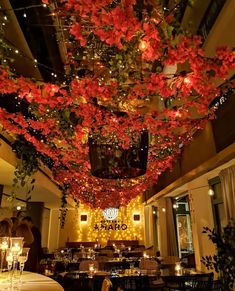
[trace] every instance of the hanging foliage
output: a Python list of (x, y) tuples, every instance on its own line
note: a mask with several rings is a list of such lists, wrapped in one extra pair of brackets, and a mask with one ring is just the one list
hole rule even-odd
[[(204, 127), (208, 119), (214, 117), (214, 107), (210, 107), (211, 101), (230, 90), (234, 90), (234, 83), (227, 79), (231, 70), (235, 68), (235, 53), (227, 47), (218, 48), (214, 56), (209, 58), (203, 51), (201, 38), (197, 36), (189, 36), (177, 31), (177, 26), (174, 19), (177, 8), (167, 12), (160, 4), (156, 6), (150, 2), (130, 0), (113, 1), (109, 0), (96, 1), (90, 0), (63, 0), (55, 11), (53, 4), (49, 6), (70, 28), (68, 55), (72, 78), (66, 85), (54, 84), (38, 84), (30, 80), (12, 75), (9, 68), (0, 67), (0, 94), (15, 94), (15, 98), (20, 101), (24, 100), (28, 105), (28, 113), (18, 112), (13, 113), (0, 107), (0, 124), (16, 136), (21, 135), (34, 146), (37, 152), (53, 162), (51, 167), (55, 181), (67, 185), (66, 193), (94, 207), (104, 208), (125, 205), (133, 198), (142, 193), (155, 182), (160, 174), (172, 165), (175, 159), (180, 155), (182, 147), (191, 141), (195, 132)], [(135, 135), (147, 130), (149, 137), (148, 160), (146, 173), (139, 177), (127, 179), (103, 179), (92, 175), (89, 157), (88, 137), (94, 139), (99, 143), (116, 145), (124, 150), (130, 148), (134, 143)], [(116, 112), (125, 112), (125, 115), (117, 115)], [(218, 87), (218, 80), (224, 84)], [(50, 5), (50, 1), (42, 1)]]

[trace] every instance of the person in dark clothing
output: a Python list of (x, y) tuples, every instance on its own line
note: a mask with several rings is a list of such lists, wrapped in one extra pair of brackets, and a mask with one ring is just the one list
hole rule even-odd
[(19, 224), (19, 219), (16, 217), (11, 217), (11, 220), (13, 224), (11, 231), (12, 235), (12, 237), (15, 237), (16, 235), (16, 230)]
[(41, 233), (39, 229), (35, 226), (33, 224), (32, 218), (29, 216), (27, 216), (22, 219), (22, 223), (26, 223), (31, 229), (34, 239), (33, 243), (31, 244), (27, 262), (25, 264), (25, 270), (33, 272), (38, 272), (39, 270), (39, 263), (42, 257), (41, 235)]

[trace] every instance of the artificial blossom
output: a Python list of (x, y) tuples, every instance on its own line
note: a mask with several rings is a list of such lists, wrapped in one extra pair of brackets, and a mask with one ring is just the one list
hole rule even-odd
[[(38, 83), (20, 76), (12, 75), (9, 67), (0, 67), (0, 94), (13, 94), (20, 103), (23, 99), (27, 104), (27, 115), (20, 111), (12, 113), (5, 108), (0, 108), (0, 122), (4, 128), (17, 137), (22, 135), (26, 141), (32, 144), (38, 153), (50, 159), (53, 176), (56, 181), (65, 187), (68, 194), (95, 208), (117, 207), (128, 204), (130, 200), (142, 193), (155, 182), (160, 174), (172, 165), (179, 156), (183, 146), (190, 142), (195, 132), (204, 127), (209, 117), (213, 119), (215, 109), (211, 104), (215, 98), (233, 89), (235, 84), (228, 79), (230, 71), (235, 68), (235, 53), (227, 47), (218, 48), (213, 57), (205, 56), (200, 36), (191, 36), (177, 31), (174, 16), (177, 10), (167, 12), (160, 4), (155, 6), (149, 1), (122, 0), (118, 1), (104, 0), (100, 1), (86, 0), (61, 0), (55, 11), (65, 23), (69, 23), (68, 55), (71, 72), (74, 76), (66, 86), (62, 84)], [(149, 146), (147, 170), (145, 175), (131, 179), (101, 179), (91, 175), (88, 141), (89, 137), (110, 145), (110, 154), (117, 158), (120, 149), (127, 149), (133, 145), (135, 135), (148, 130), (149, 138)], [(55, 9), (52, 1), (43, 0), (51, 10)]]

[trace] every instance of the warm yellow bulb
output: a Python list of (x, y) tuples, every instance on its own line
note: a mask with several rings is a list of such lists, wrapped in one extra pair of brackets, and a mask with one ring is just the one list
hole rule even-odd
[(147, 42), (142, 40), (141, 40), (139, 44), (139, 49), (142, 51), (146, 50), (147, 46)]

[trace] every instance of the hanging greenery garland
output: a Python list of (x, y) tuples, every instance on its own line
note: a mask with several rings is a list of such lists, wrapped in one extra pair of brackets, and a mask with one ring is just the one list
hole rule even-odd
[(26, 141), (20, 136), (14, 143), (12, 146), (12, 150), (15, 152), (18, 159), (17, 165), (14, 172), (14, 176), (11, 195), (9, 198), (10, 200), (14, 200), (16, 196), (18, 190), (26, 186), (26, 201), (31, 199), (30, 193), (34, 190), (35, 179), (31, 177), (38, 171), (40, 164), (39, 156), (33, 145)]
[[(36, 151), (53, 162), (51, 168), (54, 179), (62, 185), (66, 185), (66, 193), (71, 196), (94, 207), (104, 208), (125, 205), (133, 198), (142, 193), (155, 182), (160, 174), (172, 165), (181, 152), (182, 148), (191, 141), (195, 132), (203, 127), (209, 119), (214, 117), (215, 107), (209, 105), (214, 99), (230, 90), (234, 91), (235, 82), (228, 80), (229, 73), (235, 68), (235, 53), (227, 47), (217, 48), (215, 56), (208, 58), (203, 51), (201, 38), (197, 36), (190, 36), (178, 31), (174, 21), (175, 10), (165, 11), (163, 6), (134, 0), (104, 1), (72, 0), (58, 1), (59, 5), (56, 9), (52, 2), (44, 0), (53, 13), (57, 13), (64, 23), (69, 26), (68, 57), (73, 79), (66, 85), (43, 83), (38, 84), (30, 80), (12, 75), (9, 68), (0, 67), (0, 94), (14, 94), (18, 100), (27, 102), (30, 115), (19, 112), (10, 112), (5, 108), (0, 109), (0, 122), (2, 126), (16, 136), (23, 135), (26, 141), (34, 146)], [(148, 162), (146, 174), (132, 179), (104, 179), (92, 176), (89, 158), (89, 137), (94, 138), (98, 141), (127, 149), (133, 145), (135, 136), (146, 130), (149, 134)], [(125, 115), (117, 116), (116, 112), (125, 112)], [(218, 87), (218, 80), (224, 84)], [(179, 70), (182, 65), (185, 70)]]

